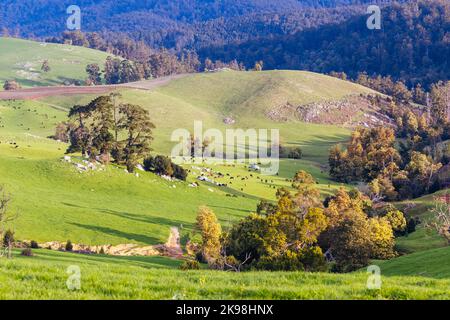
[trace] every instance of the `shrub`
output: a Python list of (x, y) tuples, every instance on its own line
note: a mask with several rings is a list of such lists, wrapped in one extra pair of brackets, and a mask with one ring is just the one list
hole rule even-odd
[(145, 159), (143, 163), (145, 171), (153, 172), (157, 174), (171, 176), (169, 177), (174, 177), (180, 180), (185, 181), (187, 177), (187, 171), (183, 168), (173, 163), (169, 157), (161, 155), (157, 155), (155, 158), (151, 156)]
[(12, 80), (6, 80), (3, 87), (5, 91), (16, 90), (20, 89), (22, 87), (16, 81)]
[(280, 255), (272, 256), (263, 256), (258, 262), (256, 266), (257, 269), (267, 270), (274, 271), (291, 271), (304, 270), (304, 267), (297, 253), (290, 250), (287, 250)]
[(24, 256), (30, 257), (33, 256), (33, 253), (31, 248), (26, 248), (22, 250), (21, 255)]
[(415, 219), (411, 218), (408, 220), (407, 227), (407, 232), (408, 234), (412, 233), (416, 231), (416, 227), (417, 223)]
[(198, 261), (194, 260), (186, 260), (181, 264), (179, 268), (184, 271), (189, 270), (199, 270), (200, 268), (200, 264)]
[(4, 247), (8, 247), (13, 244), (15, 240), (14, 239), (14, 232), (10, 230), (7, 230), (4, 235), (3, 240), (3, 245)]
[(289, 151), (288, 156), (288, 158), (293, 159), (301, 159), (302, 157), (302, 152), (301, 148), (297, 147)]
[(39, 247), (38, 243), (36, 241), (32, 240), (30, 243), (30, 248), (34, 249), (38, 249)]
[(300, 147), (288, 147), (280, 146), (279, 150), (279, 154), (280, 158), (299, 159), (301, 159), (303, 154), (302, 155), (302, 151)]
[(68, 240), (66, 244), (65, 249), (67, 251), (71, 251), (73, 250), (73, 246), (70, 240)]

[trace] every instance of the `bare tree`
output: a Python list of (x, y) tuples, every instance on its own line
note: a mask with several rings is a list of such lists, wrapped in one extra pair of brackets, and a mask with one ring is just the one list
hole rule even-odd
[(245, 259), (242, 261), (237, 260), (233, 255), (231, 258), (226, 254), (226, 249), (224, 248), (221, 252), (221, 258), (222, 264), (220, 269), (224, 271), (226, 266), (228, 271), (239, 272), (240, 272), (243, 266), (248, 263), (248, 262), (251, 258), (251, 254), (250, 253), (246, 253)]
[[(0, 247), (4, 248), (3, 240), (5, 231), (8, 224), (17, 218), (17, 214), (11, 214), (8, 209), (8, 206), (11, 200), (10, 195), (5, 191), (4, 187), (0, 185)], [(12, 243), (7, 243), (7, 257), (11, 259), (12, 247)]]
[(446, 200), (450, 198), (449, 196), (445, 196), (445, 201), (437, 198), (435, 203), (435, 207), (429, 211), (433, 214), (432, 218), (427, 224), (427, 226), (436, 230), (438, 233), (440, 235), (447, 240), (447, 241), (450, 246), (450, 203)]
[(251, 256), (251, 254), (249, 253), (247, 253), (245, 258), (244, 261), (236, 263), (237, 264), (229, 264), (225, 258), (225, 260), (224, 264), (231, 270), (235, 272), (240, 272), (242, 267), (250, 260)]

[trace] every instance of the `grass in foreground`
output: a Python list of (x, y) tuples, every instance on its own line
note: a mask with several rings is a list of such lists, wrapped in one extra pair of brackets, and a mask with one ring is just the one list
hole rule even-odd
[[(368, 290), (366, 286), (368, 275), (364, 272), (349, 274), (337, 274), (290, 272), (252, 272), (234, 273), (215, 271), (181, 271), (175, 269), (179, 262), (165, 258), (151, 257), (144, 258), (92, 256), (86, 256), (43, 250), (35, 250), (36, 257), (22, 257), (16, 252), (13, 260), (0, 259), (0, 299), (450, 299), (450, 280), (411, 276), (382, 276), (383, 284), (381, 290)], [(72, 265), (80, 266), (81, 273), (81, 289), (76, 291), (67, 290), (66, 282), (68, 279), (67, 268)]]

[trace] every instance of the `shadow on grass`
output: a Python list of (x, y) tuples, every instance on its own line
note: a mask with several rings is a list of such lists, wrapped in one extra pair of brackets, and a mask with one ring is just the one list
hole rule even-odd
[(151, 245), (158, 244), (160, 241), (160, 239), (153, 237), (140, 234), (130, 233), (106, 227), (76, 223), (69, 223), (72, 225), (85, 229), (93, 231), (102, 233), (113, 236), (139, 242)]
[[(43, 249), (36, 250), (33, 250), (36, 258), (48, 261), (54, 261), (71, 264), (84, 263), (98, 263), (113, 264), (116, 266), (136, 266), (148, 269), (159, 269), (176, 268), (181, 264), (181, 260), (179, 260), (167, 257), (157, 256), (113, 256), (109, 255), (85, 254), (81, 254), (65, 252), (54, 251)], [(29, 258), (23, 258), (17, 249), (17, 258), (22, 259), (31, 259)]]

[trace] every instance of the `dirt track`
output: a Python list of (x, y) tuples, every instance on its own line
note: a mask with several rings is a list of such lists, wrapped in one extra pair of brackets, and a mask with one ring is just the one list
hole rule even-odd
[(77, 95), (82, 94), (104, 94), (121, 88), (125, 88), (146, 90), (150, 90), (166, 84), (175, 79), (181, 78), (187, 76), (185, 74), (164, 77), (152, 80), (148, 80), (131, 83), (115, 85), (87, 86), (64, 86), (42, 87), (29, 88), (11, 91), (0, 91), (0, 100), (29, 100), (42, 98), (52, 96)]

